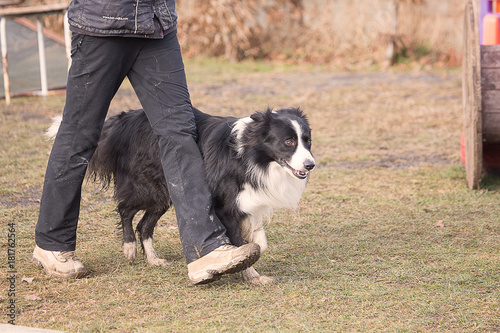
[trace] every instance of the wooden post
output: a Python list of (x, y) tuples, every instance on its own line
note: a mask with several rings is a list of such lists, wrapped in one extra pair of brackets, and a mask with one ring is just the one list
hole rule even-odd
[(64, 33), (65, 43), (66, 53), (68, 64), (68, 72), (71, 65), (72, 60), (71, 57), (71, 33), (69, 28), (68, 13), (69, 12), (65, 11), (64, 16), (63, 22), (64, 26)]
[(387, 46), (385, 55), (391, 66), (395, 64), (396, 58), (396, 40), (398, 33), (398, 16), (399, 4), (397, 0), (393, 0), (393, 13), (392, 30), (389, 41)]
[(42, 24), (38, 16), (36, 19), (37, 27), (38, 46), (39, 56), (40, 73), (41, 83), (41, 96), (47, 97), (48, 93), (47, 72), (46, 67), (45, 46), (44, 41), (44, 37), (42, 29)]
[(482, 133), (482, 126), (481, 85), (481, 73), (479, 35), (478, 10), (477, 0), (468, 0), (465, 8), (464, 23), (464, 31), (463, 54), (462, 77), (464, 117), (465, 166), (467, 177), (467, 183), (470, 189), (475, 189), (479, 188), (482, 174), (482, 154), (483, 150)]
[(7, 47), (6, 28), (6, 18), (2, 17), (0, 21), (0, 32), (1, 44), (1, 48), (3, 67), (4, 84), (5, 100), (7, 105), (9, 105), (11, 100), (10, 85), (10, 81), (8, 71)]

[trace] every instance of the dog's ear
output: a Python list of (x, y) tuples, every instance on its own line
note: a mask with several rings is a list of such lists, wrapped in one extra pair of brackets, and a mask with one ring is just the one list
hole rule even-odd
[(250, 117), (253, 121), (258, 122), (266, 122), (270, 121), (273, 116), (270, 108), (269, 108), (265, 111), (260, 111), (253, 113)]

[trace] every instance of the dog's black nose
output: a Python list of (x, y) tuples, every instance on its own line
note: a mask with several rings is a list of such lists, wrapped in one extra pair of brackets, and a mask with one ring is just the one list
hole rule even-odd
[(304, 165), (305, 169), (309, 171), (312, 171), (310, 170), (314, 169), (315, 165), (314, 161), (306, 161)]

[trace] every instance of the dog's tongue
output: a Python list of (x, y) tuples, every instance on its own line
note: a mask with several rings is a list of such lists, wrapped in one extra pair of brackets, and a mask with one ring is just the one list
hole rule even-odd
[(293, 170), (295, 174), (302, 178), (305, 178), (307, 176), (307, 172), (305, 171), (294, 170), (296, 169)]

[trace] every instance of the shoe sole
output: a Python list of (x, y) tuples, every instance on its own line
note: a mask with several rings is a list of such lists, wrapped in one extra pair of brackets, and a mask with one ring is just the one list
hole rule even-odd
[(37, 258), (33, 254), (32, 261), (35, 266), (37, 266), (43, 268), (46, 273), (50, 276), (59, 278), (70, 279), (76, 279), (81, 278), (87, 275), (88, 271), (87, 270), (78, 272), (70, 273), (63, 273), (52, 270), (45, 266), (42, 261)]
[[(239, 257), (232, 260), (224, 267), (220, 267), (216, 269), (212, 269), (208, 268), (206, 272), (208, 274), (200, 278), (196, 281), (191, 281), (194, 285), (198, 285), (210, 283), (220, 279), (224, 274), (231, 274), (239, 272), (253, 265), (260, 257), (260, 246), (256, 246), (251, 248), (248, 254), (243, 254)], [(242, 259), (242, 257), (246, 257), (246, 259)]]

